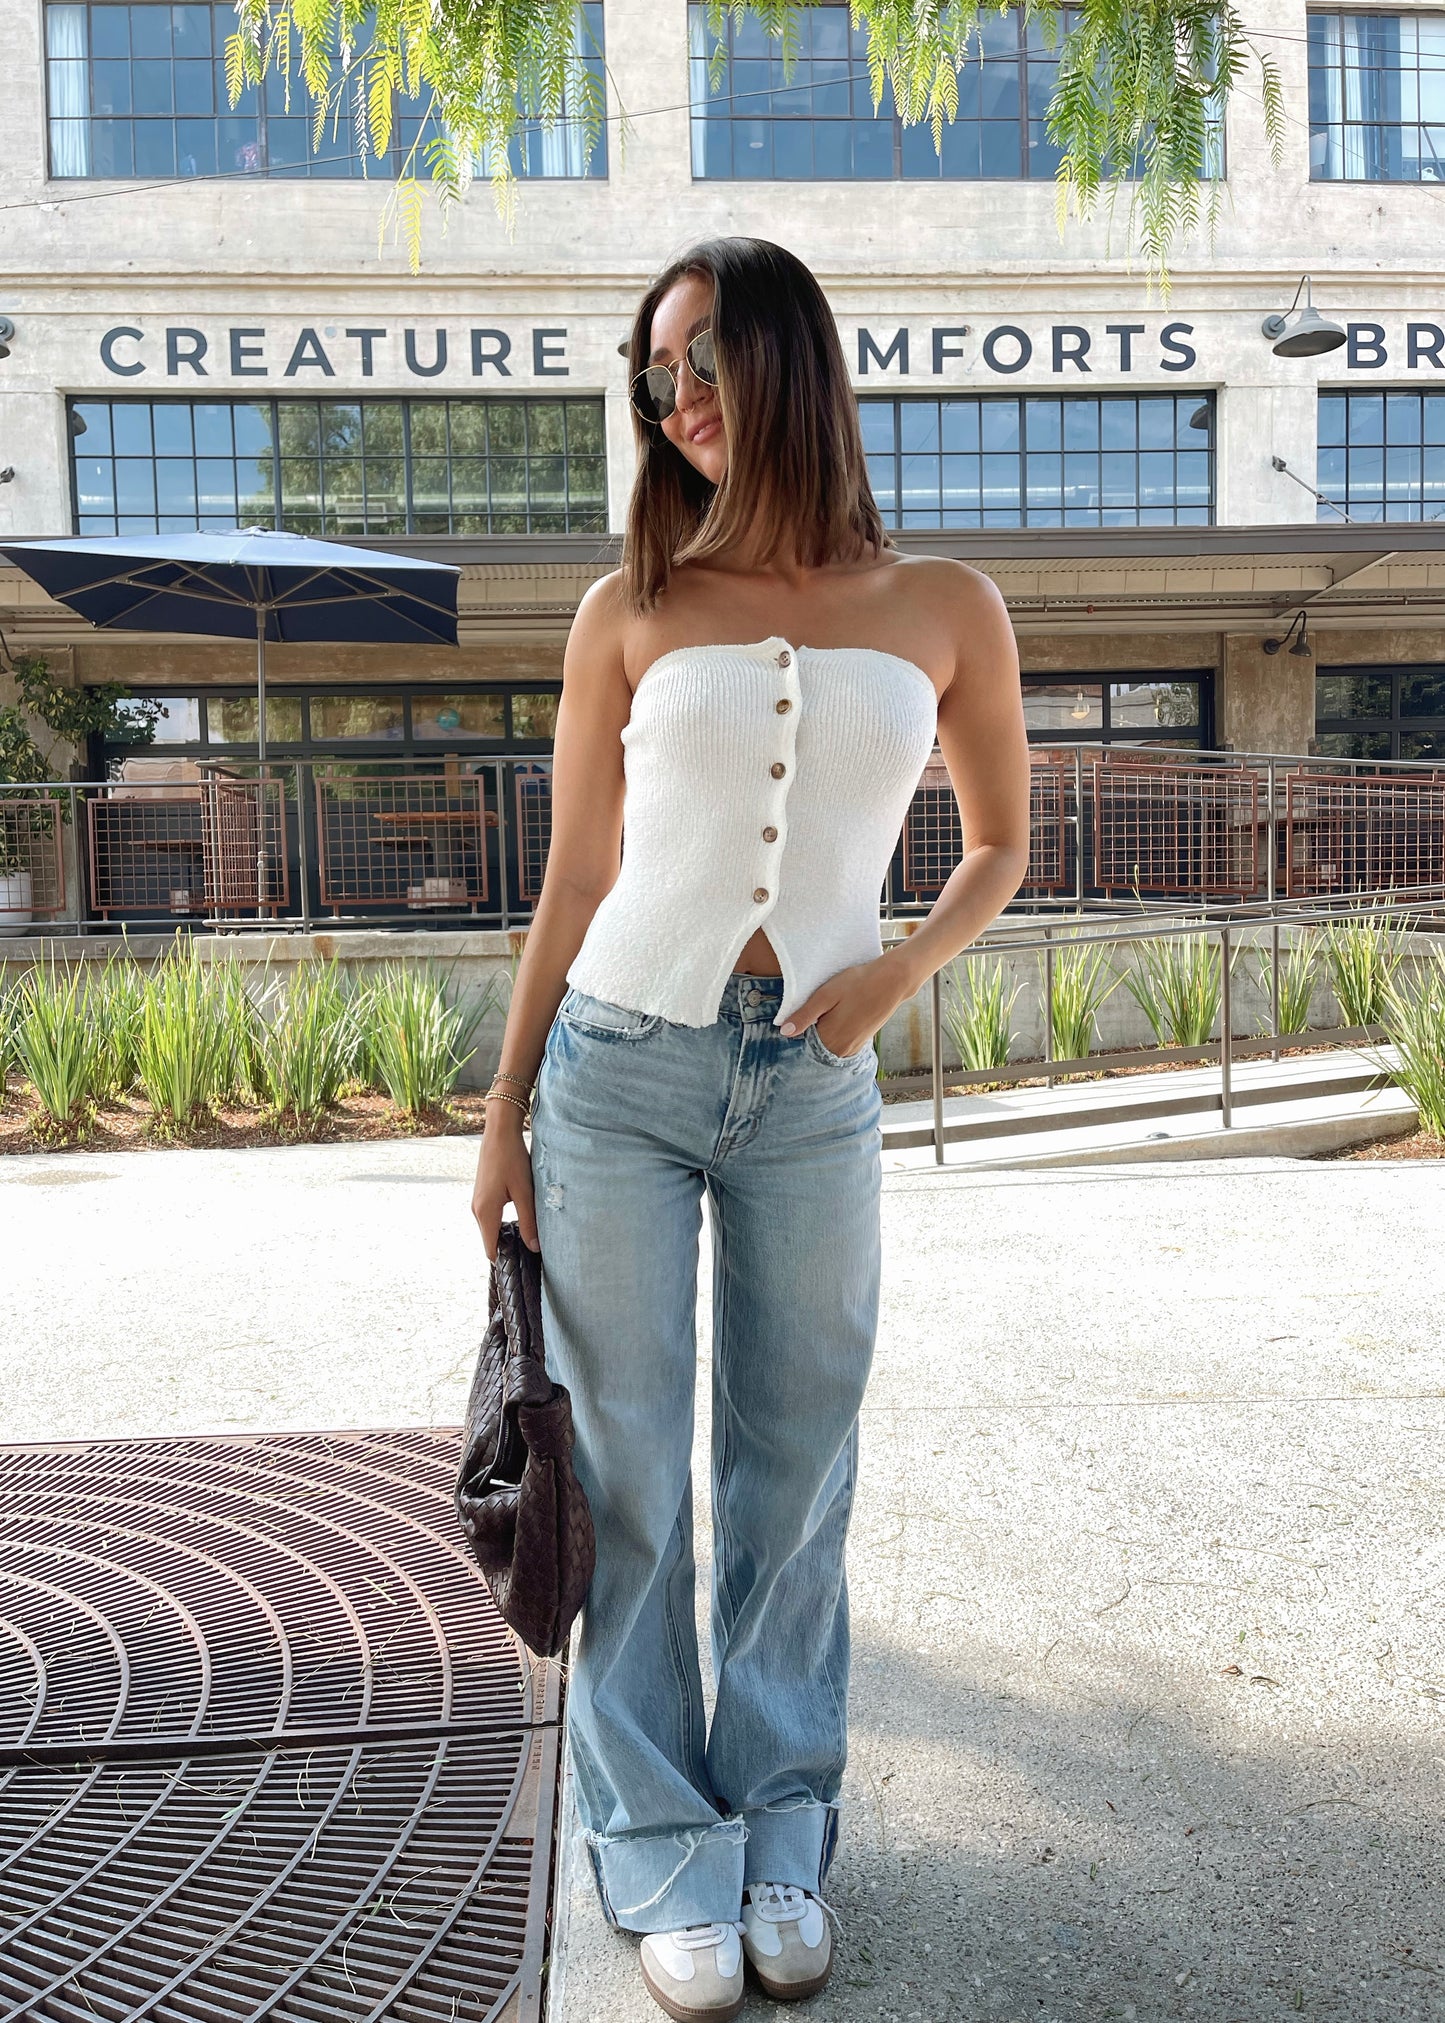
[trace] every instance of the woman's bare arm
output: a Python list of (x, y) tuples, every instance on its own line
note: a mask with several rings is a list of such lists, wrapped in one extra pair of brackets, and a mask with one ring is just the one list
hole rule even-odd
[[(621, 732), (630, 717), (632, 697), (623, 662), (624, 618), (619, 596), (620, 576), (617, 571), (592, 585), (579, 604), (567, 641), (553, 752), (551, 834), (542, 887), (534, 908), (514, 982), (497, 1070), (534, 1081), (558, 1005), (565, 993), (565, 976), (597, 908), (620, 870), (624, 780)], [(489, 1260), (494, 1257), (504, 1203), (513, 1200), (524, 1241), (538, 1247), (529, 1154), (523, 1133), (523, 1113), (516, 1105), (495, 1097), (489, 1101), (472, 1202)], [(505, 1085), (521, 1097), (524, 1088), (511, 1081)]]
[(936, 736), (959, 807), (965, 851), (918, 929), (889, 953), (911, 979), (910, 994), (989, 926), (1016, 892), (1027, 871), (1030, 851), (1030, 757), (1023, 713), (1017, 644), (1003, 597), (991, 580), (965, 563), (938, 560), (956, 645), (954, 677), (939, 701)]

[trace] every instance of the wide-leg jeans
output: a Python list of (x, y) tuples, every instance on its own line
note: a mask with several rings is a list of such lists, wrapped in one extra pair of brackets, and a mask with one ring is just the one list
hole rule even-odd
[[(549, 1033), (533, 1105), (532, 1153), (548, 1368), (573, 1396), (576, 1467), (595, 1519), (597, 1563), (576, 1639), (566, 1705), (579, 1811), (606, 1920), (644, 1932), (740, 1917), (743, 1885), (769, 1879), (819, 1890), (835, 1851), (846, 1746), (849, 1629), (844, 1551), (858, 1461), (858, 1416), (876, 1341), (880, 1276), (881, 1097), (872, 1045), (839, 1057), (809, 1027), (790, 1037), (776, 1027), (782, 979), (733, 973), (711, 1026), (689, 1027), (569, 988)], [(692, 1482), (699, 1236), (704, 1192), (712, 1215), (713, 1289), (711, 1645), (717, 1696), (706, 1726), (696, 1633)]]

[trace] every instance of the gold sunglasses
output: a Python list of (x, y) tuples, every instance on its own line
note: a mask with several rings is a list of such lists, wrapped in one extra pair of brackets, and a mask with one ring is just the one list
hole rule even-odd
[[(677, 384), (673, 369), (663, 363), (648, 366), (635, 377), (629, 389), (632, 404), (641, 417), (649, 423), (659, 423), (672, 415), (677, 406)], [(711, 328), (697, 333), (686, 346), (685, 357), (695, 378), (709, 386), (717, 385), (716, 353)]]

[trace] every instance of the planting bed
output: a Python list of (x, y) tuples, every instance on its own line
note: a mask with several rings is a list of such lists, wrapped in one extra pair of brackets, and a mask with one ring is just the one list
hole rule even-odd
[(32, 1127), (42, 1111), (28, 1084), (13, 1079), (0, 1108), (0, 1155), (71, 1150), (108, 1151), (174, 1146), (196, 1149), (229, 1149), (300, 1142), (334, 1142), (480, 1133), (484, 1126), (483, 1092), (458, 1092), (443, 1106), (406, 1123), (388, 1098), (373, 1091), (344, 1097), (318, 1126), (304, 1134), (282, 1127), (259, 1110), (237, 1105), (218, 1105), (213, 1121), (181, 1137), (158, 1138), (151, 1134), (152, 1110), (143, 1097), (135, 1096), (101, 1104), (88, 1136), (56, 1147), (41, 1142)]

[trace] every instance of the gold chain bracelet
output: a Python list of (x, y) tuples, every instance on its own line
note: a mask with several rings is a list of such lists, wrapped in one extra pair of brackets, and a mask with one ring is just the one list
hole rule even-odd
[(522, 1110), (525, 1121), (530, 1121), (530, 1103), (507, 1091), (491, 1087), (485, 1093), (484, 1102), (495, 1098), (512, 1104)]

